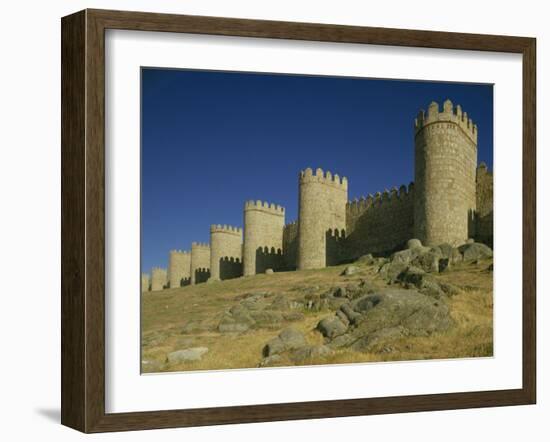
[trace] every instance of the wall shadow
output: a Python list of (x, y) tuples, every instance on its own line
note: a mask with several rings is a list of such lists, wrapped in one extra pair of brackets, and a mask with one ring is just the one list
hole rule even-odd
[(284, 259), (281, 247), (277, 249), (273, 247), (259, 247), (256, 251), (256, 273), (258, 274), (265, 273), (266, 269), (271, 269), (274, 271), (279, 271), (284, 269)]
[(219, 263), (219, 271), (220, 279), (223, 280), (236, 278), (242, 276), (243, 270), (243, 266), (241, 261), (239, 258), (229, 257), (221, 257)]
[(209, 279), (210, 275), (210, 269), (206, 268), (198, 268), (196, 269), (195, 270), (195, 284), (202, 283), (206, 282)]
[(469, 208), (467, 216), (468, 232), (468, 238), (474, 238), (476, 237), (476, 233), (477, 215), (475, 211)]
[(346, 244), (345, 240), (346, 238), (344, 229), (330, 229), (325, 233), (326, 255), (326, 266), (333, 266), (342, 263), (345, 258), (346, 254), (345, 248)]
[(493, 249), (493, 211), (491, 210), (483, 214), (470, 210), (468, 216), (468, 226), (469, 238), (474, 238), (476, 242), (484, 243)]
[(190, 285), (191, 281), (191, 278), (189, 277), (185, 278), (181, 278), (178, 285), (177, 285), (172, 286), (169, 282), (166, 287), (167, 288), (178, 288)]

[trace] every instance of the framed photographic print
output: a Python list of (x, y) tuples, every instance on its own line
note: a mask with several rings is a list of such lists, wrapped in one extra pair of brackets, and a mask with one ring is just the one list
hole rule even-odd
[(84, 10), (62, 19), (62, 423), (85, 432), (96, 432), (529, 404), (536, 399), (535, 302), (535, 51), (535, 40), (530, 38), (97, 10)]

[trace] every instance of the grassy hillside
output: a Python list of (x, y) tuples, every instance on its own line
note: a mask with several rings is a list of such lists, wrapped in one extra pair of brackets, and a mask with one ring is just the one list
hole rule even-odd
[[(283, 329), (290, 326), (302, 331), (310, 344), (323, 344), (323, 337), (315, 328), (320, 319), (335, 314), (328, 307), (316, 312), (297, 305), (295, 311), (301, 313), (292, 321), (248, 330), (241, 333), (220, 333), (217, 327), (225, 312), (250, 293), (267, 292), (267, 298), (272, 299), (279, 294), (296, 303), (303, 303), (305, 294), (317, 295), (340, 286), (367, 281), (376, 288), (383, 288), (388, 286), (377, 272), (378, 266), (357, 263), (358, 271), (350, 276), (341, 276), (344, 266), (337, 266), (318, 270), (276, 273), (269, 275), (261, 275), (142, 294), (142, 372), (223, 369), (259, 367), (263, 346)], [(402, 337), (365, 352), (340, 349), (328, 357), (309, 360), (306, 365), (405, 360), (434, 359), (491, 356), (493, 349), (493, 274), (488, 268), (492, 263), (492, 258), (474, 263), (461, 263), (433, 277), (458, 286), (459, 292), (446, 300), (454, 323), (449, 330), (426, 337)], [(210, 350), (200, 360), (174, 363), (166, 363), (167, 353), (193, 347), (206, 347)], [(280, 365), (292, 365), (292, 361), (284, 360)]]

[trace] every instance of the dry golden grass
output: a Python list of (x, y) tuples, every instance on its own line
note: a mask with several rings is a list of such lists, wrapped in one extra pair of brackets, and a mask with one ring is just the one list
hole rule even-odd
[[(143, 366), (143, 371), (187, 371), (257, 367), (261, 359), (261, 351), (266, 342), (290, 325), (304, 333), (310, 344), (322, 344), (323, 338), (314, 328), (321, 318), (334, 314), (328, 310), (317, 312), (304, 312), (304, 319), (272, 329), (253, 329), (241, 334), (218, 333), (216, 327), (224, 312), (238, 302), (238, 296), (246, 293), (265, 291), (272, 293), (282, 293), (290, 299), (303, 299), (304, 289), (321, 293), (334, 286), (365, 279), (380, 287), (385, 287), (386, 283), (378, 277), (375, 266), (358, 265), (361, 271), (347, 278), (340, 275), (345, 265), (318, 270), (295, 272), (286, 272), (242, 278), (211, 284), (206, 284), (143, 294), (141, 319), (142, 331), (142, 360), (148, 360), (148, 364)], [(307, 365), (430, 359), (438, 359), (493, 356), (493, 273), (487, 269), (492, 259), (475, 264), (463, 263), (435, 277), (460, 287), (460, 293), (450, 298), (448, 302), (454, 326), (446, 332), (426, 337), (406, 337), (378, 346), (368, 353), (344, 349), (327, 358), (307, 361)], [(198, 361), (174, 364), (166, 363), (167, 353), (181, 349), (200, 346), (208, 347), (209, 351)], [(201, 323), (203, 327), (186, 333), (181, 330), (191, 322)], [(283, 359), (279, 365), (294, 365), (287, 359)]]

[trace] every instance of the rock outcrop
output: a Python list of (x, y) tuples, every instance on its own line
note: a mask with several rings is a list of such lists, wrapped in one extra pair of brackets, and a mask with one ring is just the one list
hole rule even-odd
[(285, 358), (296, 364), (305, 364), (310, 361), (313, 361), (325, 358), (333, 354), (334, 350), (325, 345), (312, 345), (308, 344), (303, 334), (299, 331), (293, 328), (288, 328), (281, 331), (277, 336), (266, 343), (262, 350), (263, 358), (258, 365), (262, 367), (269, 366), (278, 365), (284, 362)]
[(182, 362), (197, 361), (201, 359), (203, 355), (207, 353), (210, 350), (206, 347), (193, 347), (195, 348), (190, 348), (176, 351), (168, 353), (166, 361), (170, 363), (177, 363)]
[(377, 344), (403, 336), (427, 336), (433, 333), (447, 330), (453, 324), (446, 303), (423, 294), (415, 290), (395, 289), (385, 289), (378, 292), (360, 297), (341, 306), (338, 312), (333, 316), (325, 318), (318, 323), (317, 328), (323, 335), (329, 348), (336, 348), (347, 347), (361, 351), (369, 351)]
[(462, 261), (475, 262), (493, 257), (492, 250), (484, 244), (469, 242), (458, 247), (454, 247), (446, 243), (435, 247), (424, 247), (418, 239), (412, 239), (408, 241), (406, 249), (393, 253), (388, 260), (379, 267), (378, 274), (390, 284), (398, 283), (407, 288), (415, 288), (422, 293), (437, 298), (446, 295), (455, 295), (460, 291), (458, 287), (436, 280), (432, 275), (445, 271), (454, 265)]
[(225, 333), (241, 333), (253, 328), (275, 328), (280, 326), (286, 322), (298, 321), (303, 319), (303, 313), (294, 310), (302, 306), (291, 301), (283, 294), (274, 295), (260, 292), (246, 295), (238, 298), (239, 302), (224, 313), (218, 325), (218, 331)]

